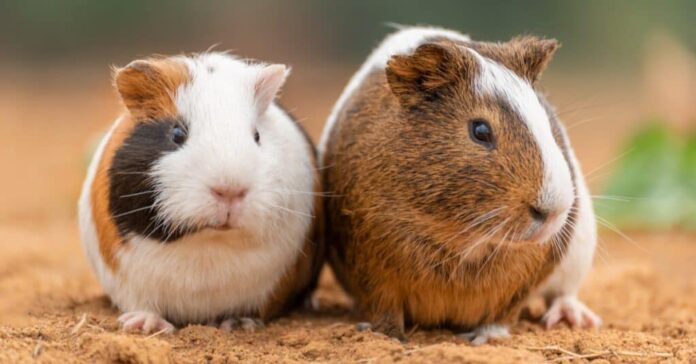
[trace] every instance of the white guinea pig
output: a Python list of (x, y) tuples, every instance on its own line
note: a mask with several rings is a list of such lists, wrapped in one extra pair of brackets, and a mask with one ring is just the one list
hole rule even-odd
[(252, 326), (279, 315), (303, 298), (314, 287), (323, 256), (320, 219), (319, 184), (314, 147), (301, 126), (273, 101), (289, 73), (285, 66), (249, 63), (221, 53), (139, 60), (115, 71), (115, 83), (126, 109), (102, 141), (90, 165), (79, 202), (80, 227), (83, 245), (101, 283), (114, 304), (125, 313), (118, 318), (124, 329), (172, 332), (175, 325), (194, 323), (215, 324), (228, 329), (238, 323)]

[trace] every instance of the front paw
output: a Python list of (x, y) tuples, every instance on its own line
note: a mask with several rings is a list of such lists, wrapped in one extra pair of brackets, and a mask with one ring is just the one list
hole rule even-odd
[(458, 336), (470, 341), (472, 345), (477, 346), (483, 345), (487, 343), (492, 340), (499, 340), (510, 336), (508, 327), (503, 325), (493, 324), (484, 325), (475, 329), (474, 331), (466, 333), (459, 334)]
[(356, 326), (356, 330), (360, 332), (365, 331), (372, 331), (379, 332), (388, 336), (396, 339), (403, 343), (407, 342), (407, 338), (404, 332), (403, 328), (400, 328), (396, 325), (386, 324), (382, 322), (376, 325), (376, 326), (369, 322), (359, 322)]
[[(407, 339), (405, 332), (404, 317), (403, 311), (399, 309), (383, 309), (377, 310), (366, 311), (366, 317), (369, 321), (358, 323), (355, 328), (359, 331), (364, 331), (369, 330), (381, 333), (405, 343)], [(366, 305), (366, 307), (375, 307), (370, 305)]]
[(222, 321), (219, 325), (220, 330), (229, 331), (240, 328), (245, 331), (252, 332), (264, 327), (264, 324), (262, 320), (257, 318), (241, 317), (243, 318), (229, 318)]
[(143, 333), (148, 334), (154, 332), (160, 332), (169, 334), (175, 332), (175, 327), (170, 323), (155, 313), (144, 311), (133, 311), (122, 314), (118, 319), (118, 320), (123, 330), (128, 331), (140, 331)]
[(572, 328), (582, 328), (595, 329), (600, 327), (602, 323), (602, 319), (574, 296), (562, 296), (554, 299), (550, 307), (542, 319), (547, 329), (552, 327), (563, 320), (567, 321)]

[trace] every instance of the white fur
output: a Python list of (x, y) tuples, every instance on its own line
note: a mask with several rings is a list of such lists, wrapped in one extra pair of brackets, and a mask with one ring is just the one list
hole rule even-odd
[(496, 96), (506, 100), (522, 118), (533, 136), (540, 150), (542, 159), (544, 178), (539, 199), (538, 206), (559, 213), (555, 215), (553, 223), (549, 224), (546, 236), (541, 237), (539, 241), (546, 241), (562, 227), (566, 220), (574, 199), (573, 186), (569, 167), (565, 160), (561, 149), (554, 139), (549, 118), (536, 93), (530, 84), (505, 67), (489, 59), (482, 56), (473, 50), (468, 49), (476, 58), (481, 67), (481, 71), (476, 80), (476, 91), (481, 95)]
[(576, 178), (578, 200), (578, 214), (573, 236), (561, 263), (543, 286), (542, 291), (553, 296), (568, 295), (576, 295), (583, 280), (591, 268), (597, 239), (597, 233), (592, 201), (577, 160), (571, 150), (570, 152)]
[[(597, 231), (592, 201), (579, 163), (573, 151), (569, 150), (570, 157), (576, 180), (578, 202), (578, 214), (574, 233), (561, 262), (550, 276), (539, 288), (539, 294), (552, 299), (551, 307), (545, 318), (549, 327), (564, 317), (552, 313), (555, 308), (563, 308), (561, 313), (572, 315), (576, 317), (588, 317), (592, 325), (596, 327), (601, 326), (601, 319), (577, 299), (578, 293), (585, 278), (591, 269), (597, 242)], [(567, 137), (564, 130), (563, 135), (567, 142)]]
[(91, 189), (101, 157), (108, 141), (111, 137), (112, 133), (118, 126), (122, 119), (118, 118), (114, 123), (108, 133), (103, 137), (94, 153), (94, 155), (87, 172), (78, 204), (78, 217), (81, 236), (81, 242), (92, 267), (106, 292), (110, 292), (114, 290), (115, 284), (113, 274), (105, 265), (100, 254), (97, 234), (95, 225), (93, 219), (91, 197)]
[(475, 346), (480, 346), (486, 344), (492, 340), (497, 340), (506, 338), (510, 336), (509, 330), (508, 326), (504, 325), (494, 324), (487, 325), (483, 325), (477, 328), (471, 332), (465, 333), (458, 335), (471, 341), (471, 344)]
[(137, 331), (139, 330), (147, 334), (152, 332), (171, 333), (175, 331), (175, 327), (157, 314), (149, 311), (130, 311), (119, 316), (118, 320), (122, 327), (126, 331)]
[[(254, 99), (257, 77), (264, 65), (251, 65), (223, 54), (213, 53), (190, 58), (178, 58), (187, 66), (192, 77), (191, 82), (179, 88), (173, 97), (180, 114), (190, 125), (188, 139), (182, 148), (164, 156), (157, 161), (153, 174), (158, 190), (157, 202), (163, 219), (176, 224), (205, 226), (218, 223), (220, 206), (210, 192), (210, 186), (223, 185), (248, 188), (239, 222), (240, 228), (227, 231), (204, 230), (171, 243), (164, 244), (142, 236), (128, 236), (127, 243), (117, 254), (118, 270), (113, 272), (106, 266), (98, 252), (98, 243), (91, 214), (89, 190), (108, 134), (94, 157), (80, 200), (80, 214), (82, 237), (87, 253), (106, 291), (118, 307), (125, 311), (146, 311), (165, 316), (176, 322), (205, 322), (220, 315), (241, 315), (264, 304), (287, 269), (296, 261), (307, 236), (313, 211), (313, 169), (309, 147), (294, 122), (274, 103), (259, 117)], [(255, 128), (259, 130), (261, 147), (256, 144), (253, 136)]]

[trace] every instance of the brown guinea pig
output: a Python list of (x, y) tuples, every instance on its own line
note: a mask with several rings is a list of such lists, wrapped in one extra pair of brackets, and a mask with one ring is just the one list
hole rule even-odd
[(508, 334), (508, 326), (516, 321), (523, 303), (535, 290), (549, 298), (550, 308), (544, 318), (549, 327), (564, 318), (575, 326), (599, 326), (600, 319), (577, 299), (578, 288), (591, 265), (596, 239), (596, 228), (589, 194), (565, 132), (553, 110), (534, 86), (558, 46), (556, 41), (523, 36), (504, 43), (476, 42), (456, 32), (438, 28), (404, 28), (386, 38), (351, 80), (329, 118), (320, 143), (324, 188), (335, 197), (326, 198), (328, 251), (331, 266), (374, 329), (403, 340), (406, 323), (425, 327), (444, 326), (466, 331), (476, 345)]

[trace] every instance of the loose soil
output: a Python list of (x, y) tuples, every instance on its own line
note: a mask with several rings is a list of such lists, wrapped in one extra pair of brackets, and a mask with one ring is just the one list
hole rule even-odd
[[(0, 227), (0, 239), (3, 243), (0, 272), (0, 362), (116, 362), (120, 363), (203, 362), (221, 363), (230, 362), (466, 362), (495, 363), (585, 360), (617, 362), (696, 362), (696, 285), (694, 279), (696, 252), (694, 236), (678, 234), (631, 234), (637, 245), (605, 233), (595, 269), (581, 292), (581, 298), (605, 320), (604, 326), (599, 331), (574, 331), (564, 325), (547, 331), (533, 319), (522, 321), (512, 329), (512, 338), (479, 347), (473, 347), (447, 330), (431, 331), (412, 329), (406, 345), (377, 333), (359, 332), (354, 328), (358, 318), (351, 314), (349, 301), (326, 270), (322, 277), (320, 289), (315, 293), (320, 309), (295, 312), (254, 332), (239, 331), (227, 332), (204, 326), (188, 326), (171, 335), (164, 334), (149, 336), (120, 332), (116, 320), (118, 312), (113, 309), (94, 278), (80, 248), (75, 225), (69, 221), (47, 227)], [(537, 316), (543, 311), (542, 302), (534, 301), (530, 305), (530, 316)]]

